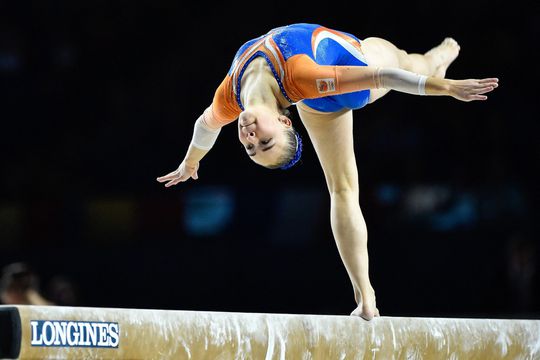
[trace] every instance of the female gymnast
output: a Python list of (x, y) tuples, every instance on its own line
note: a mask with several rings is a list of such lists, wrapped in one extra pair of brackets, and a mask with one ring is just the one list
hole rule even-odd
[(353, 111), (379, 99), (391, 90), (418, 95), (447, 95), (462, 101), (487, 100), (486, 94), (498, 86), (497, 78), (458, 80), (445, 79), (445, 71), (457, 56), (460, 48), (456, 41), (448, 37), (439, 45), (424, 54), (409, 54), (383, 39), (371, 37), (361, 41), (353, 35), (314, 24), (295, 24), (271, 30), (266, 34), (247, 42), (239, 49), (225, 78), (216, 91), (212, 103), (195, 122), (193, 136), (186, 155), (177, 170), (156, 179), (167, 187), (198, 177), (199, 162), (213, 146), (222, 126), (238, 120), (238, 136), (247, 153), (254, 162), (268, 168), (288, 169), (299, 160), (302, 150), (302, 140), (293, 127), (286, 108), (295, 104), (323, 168), (331, 200), (331, 227), (341, 257), (352, 283), (357, 307), (351, 314), (369, 320), (378, 315), (374, 290), (370, 282), (368, 268), (367, 229), (359, 203), (358, 177), (353, 144)]

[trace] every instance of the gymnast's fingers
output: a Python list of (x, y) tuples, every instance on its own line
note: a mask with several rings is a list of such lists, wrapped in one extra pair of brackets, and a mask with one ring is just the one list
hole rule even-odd
[(166, 189), (167, 188), (172, 186), (175, 185), (174, 179), (173, 181), (171, 181), (165, 184)]
[(159, 182), (163, 182), (168, 181), (175, 178), (178, 174), (179, 170), (176, 170), (168, 174), (161, 177), (158, 177), (157, 180)]
[(484, 79), (480, 80), (477, 80), (475, 86), (475, 88), (482, 88), (491, 87), (494, 89), (498, 87), (498, 83), (497, 79)]
[(468, 97), (467, 101), (468, 101), (481, 100), (479, 101), (487, 100), (487, 96), (483, 95), (472, 95)]
[(482, 94), (493, 91), (494, 89), (494, 87), (492, 86), (486, 86), (488, 87), (484, 87), (477, 89), (475, 89), (475, 94)]
[(476, 85), (476, 87), (489, 87), (496, 88), (498, 87), (498, 83), (496, 82), (486, 82), (478, 81)]
[(498, 78), (484, 78), (486, 79), (482, 79), (478, 81), (478, 82), (482, 84), (489, 83), (494, 83), (498, 84)]
[(167, 188), (175, 185), (182, 180), (179, 178), (169, 181), (166, 185), (165, 183), (165, 187), (167, 187)]

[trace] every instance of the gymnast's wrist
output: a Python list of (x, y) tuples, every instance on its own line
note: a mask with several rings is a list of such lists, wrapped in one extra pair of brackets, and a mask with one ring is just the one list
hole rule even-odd
[(195, 167), (199, 162), (199, 160), (195, 158), (187, 156), (186, 156), (183, 161), (186, 165), (186, 166), (191, 167)]
[(183, 160), (183, 162), (187, 165), (194, 166), (198, 164), (204, 157), (208, 152), (209, 150), (199, 148), (192, 143), (191, 143), (185, 156)]
[(426, 81), (426, 85), (425, 89), (426, 95), (446, 95), (451, 96), (452, 94), (453, 80), (448, 79), (444, 79), (429, 77)]

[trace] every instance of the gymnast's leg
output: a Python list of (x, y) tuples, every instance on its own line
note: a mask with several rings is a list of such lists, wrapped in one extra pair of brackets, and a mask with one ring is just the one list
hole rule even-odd
[[(446, 38), (442, 43), (423, 54), (408, 53), (398, 48), (389, 41), (375, 37), (370, 37), (362, 41), (362, 50), (369, 66), (382, 67), (394, 67), (424, 75), (442, 78), (444, 78), (448, 67), (455, 60), (459, 53), (460, 48), (457, 42), (451, 38)], [(371, 89), (370, 103), (371, 103), (388, 93), (388, 89)]]
[(331, 199), (331, 221), (332, 231), (341, 257), (353, 285), (355, 297), (358, 306), (351, 315), (361, 316), (368, 320), (378, 315), (375, 299), (375, 294), (369, 279), (369, 267), (367, 243), (367, 228), (359, 204), (359, 192), (358, 177), (353, 142), (353, 116), (350, 110), (333, 113), (322, 113), (311, 109), (299, 102), (297, 109), (313, 144), (324, 172)]

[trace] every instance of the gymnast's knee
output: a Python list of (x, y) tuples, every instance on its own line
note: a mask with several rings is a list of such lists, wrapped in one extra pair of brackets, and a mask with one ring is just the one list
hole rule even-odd
[(358, 187), (345, 185), (346, 186), (330, 186), (329, 188), (329, 192), (332, 199), (339, 200), (352, 200), (357, 201), (358, 197)]
[(342, 170), (334, 169), (334, 171), (329, 171), (325, 172), (327, 184), (329, 192), (332, 197), (343, 197), (354, 196), (358, 194), (358, 177), (355, 169), (351, 167), (347, 167)]

